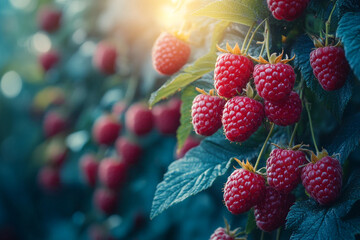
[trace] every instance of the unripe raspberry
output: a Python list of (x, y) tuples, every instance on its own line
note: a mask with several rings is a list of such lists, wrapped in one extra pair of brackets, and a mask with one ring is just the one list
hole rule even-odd
[(104, 115), (97, 119), (93, 127), (92, 131), (93, 137), (96, 142), (97, 143), (101, 145), (112, 145), (118, 136), (121, 129), (121, 124), (117, 122), (115, 118), (113, 116), (109, 115)]
[(43, 167), (38, 174), (38, 182), (41, 187), (45, 190), (49, 191), (53, 191), (57, 190), (60, 186), (60, 174), (58, 169), (50, 167)]
[(98, 209), (102, 211), (104, 213), (109, 215), (115, 212), (116, 211), (118, 198), (116, 192), (115, 192), (112, 190), (104, 188), (99, 188), (101, 189), (97, 189), (94, 194), (94, 203)]
[(50, 143), (46, 150), (46, 158), (49, 163), (53, 166), (58, 168), (62, 166), (63, 165), (65, 161), (67, 156), (68, 150), (64, 143), (63, 142), (55, 141)]
[(94, 187), (96, 183), (98, 170), (98, 166), (99, 164), (96, 158), (93, 154), (87, 154), (83, 156), (82, 156), (80, 160), (80, 169), (83, 176), (86, 182), (92, 187)]
[(177, 37), (169, 33), (163, 32), (157, 39), (153, 46), (152, 53), (152, 60), (155, 70), (164, 75), (171, 75), (175, 73), (181, 69), (185, 65), (189, 58), (191, 50), (189, 44), (181, 40)]
[(134, 103), (128, 110), (125, 117), (125, 122), (127, 129), (131, 131), (133, 133), (138, 136), (142, 136), (145, 135), (151, 131), (153, 127), (154, 122), (153, 117), (151, 110), (148, 109), (148, 107), (141, 103)]
[(191, 149), (199, 145), (201, 141), (199, 139), (192, 136), (189, 136), (186, 140), (183, 146), (177, 153), (176, 158), (178, 159), (184, 157), (187, 152)]
[(40, 55), (38, 59), (41, 66), (45, 72), (51, 69), (59, 62), (60, 58), (60, 57), (58, 52), (54, 50), (51, 50), (47, 52)]
[(43, 7), (39, 10), (37, 19), (38, 21), (39, 27), (43, 30), (49, 32), (53, 32), (59, 29), (61, 22), (62, 15), (61, 11), (57, 10), (52, 7), (48, 6), (44, 6), (46, 7)]
[(45, 116), (43, 125), (43, 129), (46, 137), (51, 137), (58, 134), (62, 132), (66, 129), (67, 125), (66, 119), (60, 113), (53, 111), (49, 111)]
[(115, 147), (116, 145), (116, 150), (119, 156), (121, 156), (122, 161), (132, 165), (137, 163), (139, 160), (141, 156), (142, 152), (142, 150), (140, 146), (134, 142), (130, 141), (128, 138), (124, 137), (119, 137), (116, 142)]
[(105, 74), (109, 74), (110, 75), (115, 73), (116, 71), (117, 51), (116, 47), (110, 43), (104, 41), (99, 43), (98, 44), (93, 57), (93, 63), (96, 68), (100, 71)]
[(126, 179), (127, 171), (127, 164), (123, 161), (119, 161), (118, 159), (112, 158), (106, 158), (102, 160), (101, 161), (99, 165), (99, 176), (100, 182), (109, 188), (114, 189), (116, 189), (120, 187), (120, 185), (124, 183)]

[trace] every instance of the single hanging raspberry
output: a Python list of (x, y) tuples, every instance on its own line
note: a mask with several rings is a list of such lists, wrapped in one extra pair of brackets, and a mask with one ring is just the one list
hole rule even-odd
[(152, 111), (154, 118), (154, 123), (159, 132), (163, 134), (176, 134), (177, 129), (180, 125), (180, 116), (181, 116), (180, 112), (181, 100), (177, 99), (173, 99), (168, 102), (168, 103), (155, 106), (152, 110)]
[(123, 161), (131, 165), (132, 165), (136, 164), (139, 160), (141, 156), (142, 152), (142, 150), (141, 146), (137, 144), (138, 143), (132, 141), (128, 138), (124, 137), (119, 137), (116, 141), (115, 145), (116, 147), (116, 151)]
[(84, 177), (86, 182), (92, 187), (94, 187), (96, 184), (98, 169), (98, 162), (96, 158), (93, 154), (87, 154), (83, 156), (82, 156), (80, 160), (80, 169)]
[(125, 124), (128, 130), (129, 130), (133, 133), (138, 136), (142, 136), (147, 134), (152, 130), (154, 125), (154, 121), (152, 111), (148, 109), (148, 108), (145, 104), (141, 103), (136, 103), (132, 105), (131, 105), (126, 113), (125, 118)]
[(204, 90), (196, 89), (203, 94), (197, 95), (194, 99), (192, 105), (192, 123), (194, 127), (195, 132), (200, 135), (209, 136), (215, 133), (221, 126), (221, 120), (224, 107), (226, 101), (218, 96), (215, 96), (213, 91), (210, 91), (210, 94), (207, 94)]
[(189, 45), (186, 41), (186, 36), (179, 34), (174, 35), (166, 32), (163, 32), (157, 39), (153, 47), (152, 52), (152, 60), (154, 68), (161, 74), (166, 75), (171, 75), (175, 73), (181, 69), (187, 62), (189, 58), (191, 50)]
[(284, 0), (267, 0), (268, 7), (274, 17), (275, 18), (279, 20), (293, 21), (294, 20), (301, 16), (308, 4), (309, 0), (290, 0), (292, 1)]
[(120, 185), (124, 183), (126, 179), (127, 171), (128, 166), (126, 162), (118, 160), (119, 159), (113, 158), (105, 158), (100, 162), (99, 167), (99, 176), (100, 182), (109, 188), (114, 189), (116, 189), (120, 187)]
[(115, 191), (109, 189), (103, 188), (99, 188), (101, 189), (97, 189), (94, 193), (93, 200), (96, 207), (104, 213), (109, 215), (115, 212), (117, 205), (118, 197)]
[(212, 235), (211, 234), (210, 240), (232, 240), (241, 239), (236, 237), (240, 234), (238, 234), (238, 229), (232, 230), (230, 230), (230, 227), (225, 218), (225, 228), (221, 227), (218, 227)]
[(281, 194), (271, 187), (266, 187), (265, 195), (264, 199), (262, 199), (261, 203), (257, 204), (254, 208), (254, 212), (256, 223), (259, 228), (264, 231), (270, 232), (276, 229), (285, 224), (287, 215), (291, 207), (294, 203), (295, 199), (294, 195), (290, 194)]
[(268, 184), (278, 191), (284, 193), (289, 193), (300, 183), (301, 179), (301, 169), (300, 167), (306, 163), (306, 157), (303, 151), (297, 150), (301, 147), (298, 145), (291, 149), (274, 149), (270, 154), (269, 158), (267, 159), (266, 166), (267, 178)]
[(260, 175), (255, 172), (253, 167), (247, 160), (246, 164), (241, 162), (237, 160), (242, 167), (242, 169), (236, 169), (228, 178), (224, 188), (224, 196), (223, 194), (225, 204), (229, 211), (234, 214), (240, 214), (248, 211), (254, 206), (262, 201), (265, 193), (265, 179)]
[(56, 9), (52, 6), (44, 6), (39, 10), (37, 18), (38, 24), (41, 29), (45, 31), (50, 33), (54, 32), (59, 29), (59, 28), (61, 24), (62, 12)]
[(340, 194), (342, 183), (342, 168), (339, 161), (332, 157), (328, 156), (327, 150), (324, 150), (316, 156), (312, 152), (311, 162), (304, 167), (303, 167), (301, 175), (302, 183), (309, 194), (313, 198), (322, 205), (327, 205), (333, 203), (337, 198)]
[(63, 115), (58, 112), (54, 111), (49, 111), (45, 116), (43, 125), (43, 129), (46, 136), (47, 137), (52, 137), (66, 130), (67, 126), (67, 120)]
[(239, 94), (243, 91), (247, 84), (250, 80), (254, 67), (253, 63), (246, 55), (242, 55), (237, 43), (233, 49), (227, 43), (227, 50), (222, 49), (218, 47), (219, 52), (220, 50), (224, 54), (219, 55), (216, 62), (214, 73), (214, 85), (219, 96), (230, 98)]
[(117, 138), (122, 127), (120, 123), (118, 123), (115, 117), (111, 115), (104, 115), (97, 119), (93, 126), (92, 132), (95, 142), (101, 145), (108, 145), (106, 146), (112, 145)]
[(41, 187), (45, 190), (48, 191), (54, 191), (58, 189), (59, 189), (60, 185), (61, 185), (60, 172), (58, 168), (51, 167), (45, 166), (46, 167), (42, 167), (38, 174), (38, 182)]
[(60, 60), (60, 55), (58, 52), (58, 51), (52, 49), (47, 52), (44, 53), (39, 56), (38, 60), (41, 66), (46, 73), (48, 71), (57, 65)]
[(350, 69), (349, 65), (345, 57), (345, 53), (343, 47), (331, 46), (326, 46), (317, 48), (310, 53), (310, 63), (313, 70), (314, 76), (318, 79), (320, 84), (324, 90), (329, 91), (333, 91), (339, 89), (344, 86)]
[(295, 74), (294, 70), (290, 65), (285, 64), (294, 59), (295, 55), (292, 59), (282, 59), (283, 53), (276, 57), (276, 54), (272, 54), (268, 62), (260, 56), (259, 60), (253, 59), (261, 63), (255, 66), (253, 74), (254, 80), (258, 94), (263, 98), (268, 101), (275, 102), (282, 102), (286, 100), (289, 96), (294, 86), (295, 80)]
[(116, 73), (116, 64), (118, 56), (117, 50), (114, 44), (110, 43), (111, 42), (101, 41), (103, 42), (99, 42), (96, 48), (93, 58), (93, 65), (100, 71), (105, 74), (111, 75), (112, 74)]
[(225, 105), (222, 118), (222, 123), (224, 127), (225, 134), (228, 140), (232, 141), (241, 142), (247, 140), (259, 127), (262, 123), (264, 116), (264, 109), (263, 105), (259, 102), (255, 100), (248, 97), (240, 96), (236, 96), (229, 100)]
[(299, 121), (301, 116), (302, 108), (302, 103), (299, 95), (295, 92), (294, 91), (290, 93), (289, 98), (281, 102), (275, 102), (265, 101), (265, 114), (266, 116), (269, 120), (277, 125), (282, 126), (286, 126), (291, 125)]

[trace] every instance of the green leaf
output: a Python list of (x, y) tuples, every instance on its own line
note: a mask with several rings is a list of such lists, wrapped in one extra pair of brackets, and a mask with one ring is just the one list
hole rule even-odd
[(315, 47), (309, 37), (305, 35), (303, 35), (296, 41), (293, 48), (293, 52), (296, 56), (294, 62), (294, 66), (300, 70), (301, 74), (307, 85), (316, 96), (322, 104), (324, 104), (329, 111), (335, 116), (338, 121), (340, 121), (346, 106), (350, 99), (352, 95), (352, 76), (350, 73), (345, 85), (341, 89), (331, 92), (323, 90), (318, 81), (313, 74), (313, 71), (311, 67), (309, 58), (311, 50)]
[(360, 12), (348, 12), (340, 19), (339, 26), (337, 30), (337, 35), (341, 40), (344, 46), (345, 54), (350, 66), (354, 73), (356, 77), (360, 80), (360, 37), (359, 39), (360, 33)]
[(358, 113), (345, 119), (342, 124), (340, 128), (334, 138), (333, 142), (328, 148), (328, 152), (335, 154), (340, 153), (340, 162), (343, 164), (350, 154), (353, 151), (359, 146), (360, 142), (360, 124), (359, 126), (360, 120), (360, 113)]
[(255, 210), (251, 209), (248, 214), (248, 218), (245, 230), (246, 235), (247, 234), (249, 234), (255, 229), (256, 225), (254, 213), (254, 211)]
[(231, 164), (230, 158), (237, 157), (240, 159), (251, 159), (255, 158), (259, 151), (264, 140), (264, 130), (262, 128), (248, 140), (241, 144), (231, 143), (226, 139), (221, 130), (201, 142), (200, 146), (193, 148), (186, 154), (184, 158), (177, 160), (170, 165), (167, 172), (164, 176), (164, 180), (158, 184), (152, 206), (150, 217), (153, 218), (171, 206), (184, 200), (189, 197), (198, 193), (208, 188), (212, 185), (216, 178), (224, 174)]
[(197, 16), (205, 16), (217, 19), (219, 19), (250, 26), (255, 22), (256, 22), (258, 14), (255, 6), (262, 6), (262, 3), (257, 5), (256, 3), (259, 3), (259, 1), (247, 0), (224, 0), (220, 1), (215, 1), (196, 11), (193, 14)]
[(190, 84), (205, 74), (210, 72), (214, 69), (217, 56), (216, 53), (216, 45), (222, 37), (225, 30), (229, 23), (222, 21), (215, 25), (214, 29), (214, 33), (212, 37), (212, 43), (211, 48), (209, 53), (198, 59), (190, 66), (186, 67), (184, 70), (184, 72), (179, 74), (173, 78), (169, 79), (165, 84), (152, 94), (149, 100), (149, 105), (152, 106), (161, 100), (165, 99), (179, 91), (183, 89)]
[(287, 217), (287, 222), (286, 227), (294, 231), (290, 239), (295, 240), (309, 240), (318, 239), (316, 240), (339, 239), (348, 240), (355, 239), (355, 234), (360, 233), (360, 218), (349, 218), (348, 215), (354, 203), (360, 199), (360, 177), (359, 173), (354, 173), (349, 180), (339, 200), (333, 205), (329, 207), (320, 205), (312, 199), (296, 202), (294, 206), (292, 206)]
[(339, 20), (345, 13), (350, 12), (356, 12), (360, 11), (360, 1), (356, 0), (338, 0), (337, 2), (337, 6), (339, 9), (338, 14)]

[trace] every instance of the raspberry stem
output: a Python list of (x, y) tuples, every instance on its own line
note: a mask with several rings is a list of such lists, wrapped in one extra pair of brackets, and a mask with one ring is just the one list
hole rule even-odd
[(264, 231), (261, 231), (261, 236), (260, 240), (264, 240)]
[(243, 54), (246, 54), (247, 53), (251, 43), (253, 40), (256, 33), (262, 24), (266, 21), (267, 21), (267, 18), (265, 19), (257, 26), (252, 34), (250, 39), (245, 50)]
[(269, 139), (273, 131), (274, 127), (274, 123), (271, 123), (271, 127), (267, 137), (264, 143), (257, 159), (256, 163), (254, 167), (254, 170), (255, 172), (260, 161), (262, 155)]
[(281, 231), (281, 227), (280, 226), (277, 230), (276, 236), (276, 240), (280, 240)]
[(311, 117), (310, 111), (309, 108), (309, 103), (305, 103), (305, 105), (307, 112), (309, 120), (310, 128), (311, 133), (314, 146), (316, 150), (317, 155), (319, 152), (315, 138), (313, 128)]
[(270, 60), (271, 56), (270, 58), (269, 42), (270, 35), (269, 30), (269, 23), (267, 19), (266, 18), (265, 29), (266, 36), (265, 40), (265, 44), (267, 53), (268, 61), (270, 61)]
[(253, 28), (255, 24), (255, 22), (254, 22), (249, 29), (245, 37), (241, 48), (241, 52), (243, 53), (245, 46), (251, 32), (251, 31)]
[(328, 38), (330, 26), (331, 20), (332, 15), (335, 9), (337, 0), (334, 3), (334, 5), (330, 14), (327, 21), (326, 20), (325, 27), (325, 32), (326, 30), (325, 39), (325, 46), (328, 46)]
[[(298, 121), (295, 125), (294, 129), (291, 136), (289, 143), (289, 147), (292, 147), (295, 136), (299, 123)], [(300, 97), (302, 103), (303, 101), (303, 90), (304, 80), (302, 77), (300, 84), (299, 83), (300, 93)]]

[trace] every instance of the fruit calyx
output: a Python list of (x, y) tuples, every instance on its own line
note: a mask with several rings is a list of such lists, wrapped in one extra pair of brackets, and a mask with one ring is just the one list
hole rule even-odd
[(186, 43), (190, 43), (189, 40), (190, 36), (190, 32), (187, 32), (187, 33), (180, 30), (176, 30), (178, 31), (173, 31), (169, 33), (171, 34), (178, 39)]
[(295, 56), (295, 53), (293, 57), (289, 59), (287, 55), (284, 55), (287, 57), (284, 59), (282, 59), (283, 55), (283, 50), (282, 53), (279, 55), (275, 54), (277, 53), (272, 53), (270, 56), (269, 61), (265, 60), (262, 56), (259, 56), (258, 60), (257, 58), (251, 57), (251, 59), (259, 63), (264, 64), (274, 64), (281, 63), (286, 64), (291, 61), (294, 60), (296, 55)]
[(204, 89), (201, 89), (197, 87), (196, 88), (195, 87), (196, 91), (202, 94), (212, 96), (217, 96), (214, 89), (211, 89), (208, 94)]
[(242, 53), (240, 48), (237, 42), (233, 48), (229, 45), (228, 41), (226, 44), (226, 49), (221, 48), (219, 45), (216, 45), (217, 50), (224, 53), (228, 53), (237, 55), (241, 55), (245, 56), (247, 55)]
[(278, 148), (279, 149), (287, 150), (300, 151), (309, 152), (309, 150), (304, 147), (309, 147), (309, 145), (303, 144), (302, 143), (291, 147), (292, 146), (281, 146), (274, 143), (272, 143), (270, 144)]
[(234, 158), (237, 163), (245, 170), (249, 171), (250, 172), (254, 172), (255, 174), (255, 170), (251, 163), (247, 160), (245, 161), (247, 162), (243, 161), (238, 160), (240, 159)]
[(238, 236), (243, 234), (245, 232), (239, 232), (241, 228), (237, 228), (233, 230), (231, 230), (231, 228), (226, 219), (227, 218), (224, 218), (225, 226), (225, 233), (232, 238), (234, 238), (236, 240), (246, 240), (246, 238), (244, 237), (238, 238)]
[(315, 48), (320, 48), (328, 46), (341, 47), (342, 45), (341, 40), (332, 35), (328, 35), (328, 39), (329, 43), (327, 45), (326, 42), (326, 38), (321, 37), (309, 36), (312, 38)]
[[(322, 149), (322, 151), (317, 153), (315, 156), (315, 153), (311, 151), (311, 163), (315, 163), (314, 164), (318, 161), (325, 157), (329, 156), (328, 152), (326, 151), (328, 150)], [(336, 156), (332, 156), (330, 157), (334, 157)]]

